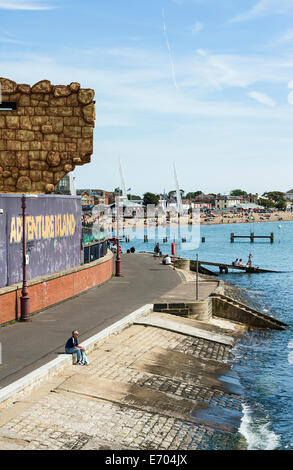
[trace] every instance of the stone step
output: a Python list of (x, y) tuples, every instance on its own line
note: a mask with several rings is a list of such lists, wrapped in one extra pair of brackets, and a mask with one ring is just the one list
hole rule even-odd
[(154, 310), (154, 312), (163, 313), (173, 314), (183, 316), (187, 316), (189, 312), (189, 310), (187, 309), (180, 309), (176, 310), (166, 309), (162, 309), (160, 310)]
[(259, 322), (263, 322), (263, 328), (284, 329), (288, 325), (270, 316), (248, 306), (231, 298), (222, 294), (217, 294), (212, 296), (213, 298), (217, 298), (226, 304), (230, 305), (251, 315), (251, 319), (256, 318), (259, 325)]

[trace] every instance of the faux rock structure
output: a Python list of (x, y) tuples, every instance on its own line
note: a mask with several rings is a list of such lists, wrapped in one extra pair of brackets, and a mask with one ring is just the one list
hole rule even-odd
[(0, 192), (25, 193), (50, 193), (54, 191), (55, 186), (67, 173), (72, 171), (76, 165), (82, 165), (89, 162), (93, 151), (93, 131), (95, 118), (94, 89), (81, 89), (79, 83), (73, 82), (69, 85), (58, 85), (54, 86), (47, 80), (43, 80), (32, 86), (25, 84), (18, 84), (8, 78), (0, 78), (2, 93), (2, 104), (8, 102), (16, 103), (17, 109), (13, 110), (5, 110), (0, 108)]

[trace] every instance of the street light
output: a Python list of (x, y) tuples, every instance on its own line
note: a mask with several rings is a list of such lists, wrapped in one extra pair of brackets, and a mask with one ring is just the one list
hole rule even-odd
[(116, 208), (116, 212), (117, 230), (116, 249), (116, 266), (115, 277), (121, 277), (121, 259), (120, 252), (119, 233), (119, 196), (117, 196), (116, 199), (116, 205), (115, 203)]
[(199, 278), (198, 273), (199, 275), (199, 269), (198, 254), (196, 254), (196, 299), (198, 302), (199, 296)]
[[(21, 200), (22, 204), (21, 205), (22, 209), (23, 233), (22, 241), (23, 247), (23, 256), (22, 263), (23, 273), (22, 294), (20, 298), (21, 312), (20, 320), (25, 322), (29, 321), (30, 307), (29, 309), (30, 303), (30, 299), (28, 294), (27, 279), (27, 271), (26, 242), (26, 196), (27, 195), (23, 194)], [(30, 195), (30, 197), (39, 197), (36, 195)]]

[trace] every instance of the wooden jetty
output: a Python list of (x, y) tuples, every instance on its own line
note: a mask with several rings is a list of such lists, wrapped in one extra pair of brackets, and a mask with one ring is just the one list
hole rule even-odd
[(274, 234), (272, 231), (270, 235), (263, 236), (265, 235), (255, 235), (255, 234), (251, 232), (250, 235), (236, 235), (233, 233), (231, 233), (230, 239), (231, 243), (234, 243), (234, 240), (237, 238), (249, 238), (251, 243), (252, 243), (256, 240), (254, 239), (269, 239), (272, 244), (274, 241)]
[(199, 267), (200, 269), (201, 265), (208, 266), (215, 266), (219, 268), (220, 273), (226, 273), (226, 275), (229, 271), (229, 269), (232, 270), (238, 270), (243, 271), (249, 273), (276, 273), (281, 271), (276, 271), (264, 269), (257, 267), (242, 265), (244, 266), (235, 266), (231, 264), (222, 263), (210, 262), (202, 261), (198, 260)]

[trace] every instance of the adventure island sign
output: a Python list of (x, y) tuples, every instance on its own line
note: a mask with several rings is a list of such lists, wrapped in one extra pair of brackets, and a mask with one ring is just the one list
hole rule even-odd
[[(28, 262), (27, 268), (28, 280), (66, 270), (80, 265), (81, 259), (81, 210), (80, 197), (56, 195), (40, 195), (33, 197), (26, 195), (26, 234)], [(22, 280), (22, 253), (23, 221), (21, 213), (21, 203), (22, 196), (18, 194), (0, 194), (0, 261), (1, 265), (0, 276), (0, 287), (14, 284)]]
[[(29, 241), (53, 238), (57, 237), (72, 236), (74, 235), (76, 227), (76, 220), (74, 214), (56, 214), (54, 215), (49, 215), (27, 216), (26, 219), (26, 240)], [(23, 226), (23, 221), (22, 217), (12, 217), (11, 220), (9, 241), (12, 242), (18, 243), (22, 240)]]

